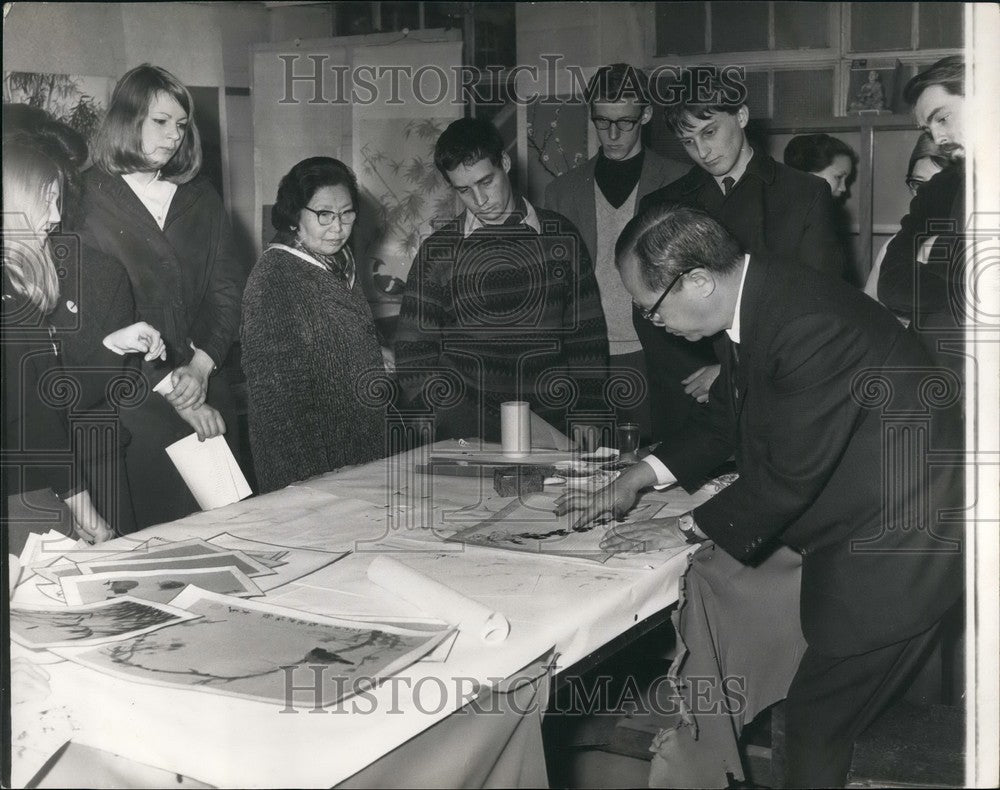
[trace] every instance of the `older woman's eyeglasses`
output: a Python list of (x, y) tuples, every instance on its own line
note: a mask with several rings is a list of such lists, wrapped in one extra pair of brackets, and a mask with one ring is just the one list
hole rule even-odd
[(328, 226), (332, 224), (335, 218), (339, 219), (341, 225), (347, 225), (351, 224), (356, 220), (357, 214), (356, 209), (349, 209), (339, 212), (328, 210), (315, 210), (307, 206), (304, 208), (312, 213), (316, 216), (318, 223), (322, 226)]
[(672, 280), (652, 306), (648, 309), (643, 308), (633, 301), (634, 305), (644, 319), (653, 322), (658, 318), (657, 311), (663, 301), (681, 278), (692, 270), (685, 270), (680, 273)]
[(641, 119), (641, 117), (631, 118), (610, 119), (602, 117), (593, 117), (592, 122), (597, 129), (603, 131), (608, 130), (612, 124), (616, 126), (619, 131), (628, 132), (632, 130)]

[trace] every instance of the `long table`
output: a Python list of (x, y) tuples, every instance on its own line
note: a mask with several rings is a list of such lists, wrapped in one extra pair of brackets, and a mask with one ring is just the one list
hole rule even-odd
[[(283, 713), (271, 706), (237, 698), (123, 681), (66, 661), (47, 666), (54, 700), (71, 710), (75, 743), (217, 786), (330, 786), (347, 779), (469, 704), (477, 689), (516, 688), (518, 672), (533, 667), (524, 680), (536, 681), (540, 658), (558, 674), (677, 602), (678, 581), (686, 566), (688, 550), (601, 563), (442, 542), (441, 535), (462, 526), (462, 514), (497, 501), (491, 476), (465, 477), (419, 474), (415, 469), (433, 454), (465, 454), (465, 446), (444, 442), (362, 466), (336, 471), (269, 494), (158, 526), (131, 537), (205, 538), (224, 532), (264, 542), (351, 552), (343, 559), (267, 594), (267, 601), (311, 613), (378, 618), (411, 617), (422, 613), (414, 606), (372, 584), (365, 574), (373, 558), (384, 553), (506, 616), (512, 625), (509, 637), (502, 644), (484, 644), (476, 634), (460, 633), (445, 663), (418, 662), (374, 692), (374, 703), (345, 715), (309, 712)], [(673, 490), (647, 495), (666, 504), (659, 515), (682, 513), (706, 497)], [(537, 453), (520, 462), (551, 462), (567, 455)]]

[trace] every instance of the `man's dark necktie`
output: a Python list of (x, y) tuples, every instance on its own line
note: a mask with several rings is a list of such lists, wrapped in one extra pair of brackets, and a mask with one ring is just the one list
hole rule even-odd
[(723, 187), (724, 195), (729, 195), (735, 183), (735, 180), (731, 177), (728, 176), (723, 178)]
[(738, 344), (730, 340), (728, 341), (729, 360), (729, 371), (731, 391), (734, 406), (737, 406), (740, 398), (739, 383), (739, 355)]

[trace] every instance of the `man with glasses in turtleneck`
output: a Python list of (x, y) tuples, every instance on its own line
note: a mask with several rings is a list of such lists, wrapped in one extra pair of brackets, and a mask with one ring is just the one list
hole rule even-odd
[[(642, 145), (642, 130), (652, 117), (647, 78), (642, 71), (630, 65), (618, 63), (600, 68), (588, 83), (586, 96), (600, 145), (598, 153), (586, 162), (552, 181), (545, 191), (545, 206), (568, 218), (580, 231), (593, 261), (608, 329), (611, 370), (636, 370), (645, 380), (646, 372), (640, 344), (631, 320), (631, 301), (614, 266), (614, 245), (622, 229), (631, 220), (644, 196), (679, 177), (685, 172), (682, 165), (662, 157)], [(635, 407), (619, 409), (620, 421), (637, 422), (644, 436), (651, 436), (648, 398), (644, 398)]]

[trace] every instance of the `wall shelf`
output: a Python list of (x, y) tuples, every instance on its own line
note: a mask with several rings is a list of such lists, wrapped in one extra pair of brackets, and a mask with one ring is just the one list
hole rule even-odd
[(793, 123), (785, 120), (775, 121), (765, 118), (754, 119), (761, 130), (771, 134), (799, 134), (819, 132), (874, 130), (916, 130), (915, 119), (909, 114), (893, 114), (891, 115), (859, 115), (852, 116), (796, 119)]

